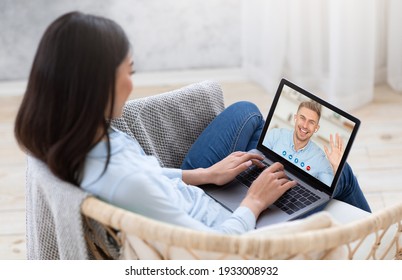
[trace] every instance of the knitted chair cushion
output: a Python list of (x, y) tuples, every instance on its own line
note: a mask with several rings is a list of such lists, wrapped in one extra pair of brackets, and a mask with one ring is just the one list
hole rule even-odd
[(224, 109), (223, 95), (220, 86), (216, 82), (210, 81), (203, 82), (194, 84), (169, 92), (149, 97), (128, 101), (124, 108), (122, 117), (113, 121), (112, 125), (132, 137), (136, 138), (146, 153), (155, 156), (163, 167), (179, 168), (188, 150), (208, 124)]

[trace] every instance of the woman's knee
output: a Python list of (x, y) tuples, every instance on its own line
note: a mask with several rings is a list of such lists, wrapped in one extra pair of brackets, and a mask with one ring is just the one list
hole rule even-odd
[(261, 113), (259, 109), (254, 103), (247, 101), (238, 101), (238, 102), (231, 104), (233, 105), (228, 106), (226, 110), (234, 111), (237, 112), (241, 112), (254, 113), (260, 115), (261, 115)]

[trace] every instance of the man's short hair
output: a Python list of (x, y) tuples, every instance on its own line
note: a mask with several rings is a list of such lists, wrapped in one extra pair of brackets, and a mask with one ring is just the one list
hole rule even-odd
[(300, 103), (297, 111), (298, 113), (300, 109), (304, 107), (305, 108), (309, 109), (317, 113), (318, 117), (318, 120), (320, 120), (321, 115), (321, 111), (322, 105), (316, 102), (316, 101), (310, 100), (312, 101), (305, 101)]

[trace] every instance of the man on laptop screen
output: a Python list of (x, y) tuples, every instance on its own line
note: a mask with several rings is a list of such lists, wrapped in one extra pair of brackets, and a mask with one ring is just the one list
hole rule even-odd
[[(353, 124), (348, 122), (341, 116), (330, 118), (335, 115), (332, 111), (313, 100), (305, 97), (296, 91), (284, 85), (283, 94), (278, 102), (279, 111), (274, 116), (267, 133), (263, 141), (263, 145), (327, 185), (331, 186), (333, 180), (343, 154), (343, 138), (349, 139), (352, 132)], [(291, 112), (298, 103), (298, 107), (294, 114)], [(320, 123), (323, 114), (322, 127), (322, 134)], [(286, 116), (282, 121), (280, 116)], [(334, 134), (331, 130), (336, 130)]]

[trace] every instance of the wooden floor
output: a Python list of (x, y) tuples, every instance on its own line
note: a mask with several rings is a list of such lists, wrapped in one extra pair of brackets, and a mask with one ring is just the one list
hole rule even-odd
[[(375, 91), (375, 98), (372, 103), (352, 112), (356, 116), (361, 119), (362, 125), (348, 160), (356, 174), (373, 211), (378, 210), (402, 200), (402, 93), (396, 93), (386, 86), (378, 86)], [(24, 193), (25, 173), (25, 156), (16, 145), (13, 135), (13, 123), (17, 109), (21, 101), (21, 96), (13, 94), (9, 96), (0, 96), (0, 222), (0, 259), (26, 259), (25, 238), (25, 198)], [(228, 82), (222, 84), (226, 106), (238, 100), (249, 100), (257, 104), (263, 113), (267, 113), (272, 96), (267, 94), (256, 84), (248, 82)], [(139, 97), (163, 92), (183, 86), (179, 84), (169, 86), (148, 86), (138, 87), (134, 90), (135, 97)]]

